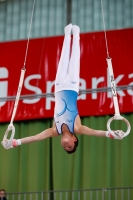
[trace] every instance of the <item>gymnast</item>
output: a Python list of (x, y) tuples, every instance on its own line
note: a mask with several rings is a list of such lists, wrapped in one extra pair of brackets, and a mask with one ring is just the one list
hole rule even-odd
[[(120, 130), (110, 132), (101, 130), (95, 130), (81, 124), (80, 115), (79, 117), (77, 106), (77, 100), (79, 89), (79, 82), (80, 60), (80, 29), (77, 25), (68, 24), (64, 30), (65, 34), (64, 39), (63, 46), (56, 76), (55, 83), (55, 101), (54, 118), (54, 122), (53, 127), (49, 128), (38, 134), (30, 137), (26, 137), (21, 139), (13, 139), (9, 144), (9, 139), (2, 142), (3, 146), (7, 149), (15, 147), (22, 144), (30, 143), (46, 139), (47, 138), (61, 135), (61, 144), (65, 151), (69, 154), (75, 152), (78, 145), (78, 139), (75, 134), (85, 134), (89, 136), (107, 137), (115, 139), (123, 139), (124, 135), (123, 131), (118, 131)], [(71, 57), (70, 54), (71, 30), (73, 34), (73, 40)]]

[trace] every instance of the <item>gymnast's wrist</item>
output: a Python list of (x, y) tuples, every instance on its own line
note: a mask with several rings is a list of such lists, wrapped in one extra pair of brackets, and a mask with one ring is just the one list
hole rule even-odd
[(109, 131), (106, 131), (105, 135), (106, 133), (106, 137), (110, 137)]
[(21, 139), (17, 139), (17, 144), (19, 145), (23, 144), (21, 142)]
[(108, 131), (106, 131), (106, 137), (113, 139), (116, 139), (113, 133), (111, 133)]

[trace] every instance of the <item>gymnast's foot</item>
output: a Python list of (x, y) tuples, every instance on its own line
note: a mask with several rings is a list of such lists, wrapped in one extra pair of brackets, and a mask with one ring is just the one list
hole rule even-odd
[(73, 35), (78, 35), (80, 33), (80, 29), (77, 25), (73, 25), (72, 28)]
[(70, 22), (70, 24), (66, 26), (64, 30), (65, 34), (66, 35), (70, 35), (71, 33), (72, 28), (72, 24)]

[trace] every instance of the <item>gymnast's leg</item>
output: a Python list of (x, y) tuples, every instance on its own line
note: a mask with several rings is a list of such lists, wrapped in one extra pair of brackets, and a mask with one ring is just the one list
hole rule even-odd
[(74, 25), (73, 25), (72, 29), (73, 35), (73, 39), (72, 52), (69, 65), (69, 69), (67, 77), (67, 87), (68, 87), (72, 90), (76, 90), (74, 91), (79, 92), (79, 79), (80, 63), (80, 43), (79, 45), (80, 35), (79, 37), (80, 30), (78, 26)]
[(71, 34), (72, 24), (70, 24), (66, 26), (64, 30), (65, 31), (65, 35), (64, 39), (63, 46), (60, 59), (57, 72), (56, 76), (55, 85), (55, 93), (59, 91), (63, 88), (65, 84), (66, 78), (68, 71), (69, 62), (70, 54), (70, 48)]

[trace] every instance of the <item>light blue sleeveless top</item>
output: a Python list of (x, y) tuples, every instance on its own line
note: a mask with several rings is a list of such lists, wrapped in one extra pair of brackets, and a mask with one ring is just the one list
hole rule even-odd
[(63, 90), (56, 93), (55, 94), (55, 106), (54, 117), (56, 126), (58, 133), (58, 134), (62, 134), (62, 125), (65, 124), (68, 126), (70, 132), (73, 133), (74, 133), (74, 125), (75, 119), (78, 114), (77, 105), (77, 99), (78, 93), (76, 91), (70, 90)]

